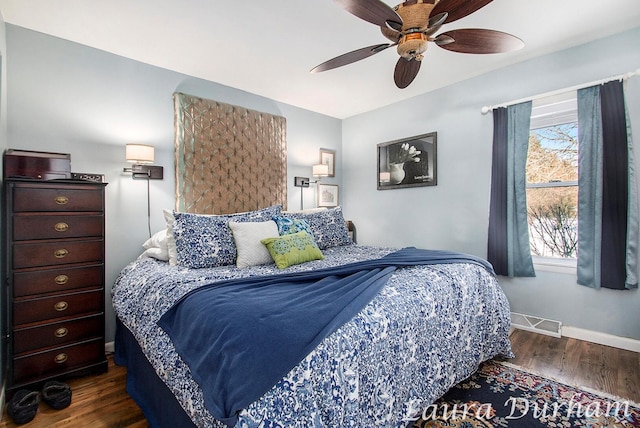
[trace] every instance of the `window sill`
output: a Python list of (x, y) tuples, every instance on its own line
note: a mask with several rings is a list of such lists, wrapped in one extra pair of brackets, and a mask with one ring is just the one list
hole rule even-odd
[(538, 270), (547, 272), (551, 272), (576, 275), (577, 263), (576, 259), (561, 259), (544, 257), (536, 256), (532, 256), (533, 261), (535, 270)]

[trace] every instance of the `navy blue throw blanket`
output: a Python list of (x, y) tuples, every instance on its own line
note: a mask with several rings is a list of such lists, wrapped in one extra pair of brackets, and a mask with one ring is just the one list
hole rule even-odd
[(410, 246), (381, 258), (313, 271), (226, 280), (203, 286), (188, 293), (162, 316), (158, 324), (170, 337), (178, 353), (188, 366), (195, 380), (203, 391), (205, 406), (215, 418), (231, 426), (235, 424), (240, 411), (265, 393), (311, 352), (323, 339), (352, 318), (375, 297), (397, 267), (427, 264), (466, 262), (480, 264), (493, 273), (491, 265), (481, 259), (465, 254), (417, 249)]

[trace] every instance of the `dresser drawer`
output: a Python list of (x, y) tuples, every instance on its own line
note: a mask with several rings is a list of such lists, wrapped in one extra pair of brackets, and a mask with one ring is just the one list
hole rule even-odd
[(51, 239), (62, 238), (93, 237), (102, 236), (104, 232), (104, 217), (102, 214), (98, 215), (49, 215), (41, 214), (39, 215), (15, 215), (13, 221), (13, 239), (18, 241), (23, 240)]
[(44, 375), (49, 376), (54, 376), (90, 364), (99, 362), (104, 359), (104, 343), (102, 339), (95, 340), (58, 348), (44, 352), (13, 358), (13, 384), (31, 381)]
[(102, 314), (95, 315), (62, 322), (45, 324), (43, 325), (20, 329), (15, 329), (13, 337), (13, 347), (15, 355), (44, 348), (57, 347), (85, 340), (98, 338), (103, 336)]
[(103, 193), (101, 188), (89, 188), (85, 189), (69, 188), (61, 185), (54, 187), (15, 187), (13, 190), (13, 212), (45, 212), (78, 211), (104, 211)]
[(50, 319), (56, 319), (64, 317), (71, 317), (82, 314), (102, 313), (103, 309), (104, 289), (99, 290), (62, 294), (48, 297), (14, 300), (13, 305), (13, 327)]
[(13, 243), (13, 268), (17, 269), (42, 266), (49, 266), (96, 261), (102, 261), (104, 257), (104, 243), (103, 239), (95, 239), (91, 240), (72, 240), (55, 242), (53, 241), (33, 243)]
[(62, 268), (50, 269), (42, 269), (18, 272), (14, 272), (13, 279), (13, 298), (44, 293), (60, 292), (79, 288), (100, 287), (104, 286), (104, 264), (75, 267), (66, 266)]

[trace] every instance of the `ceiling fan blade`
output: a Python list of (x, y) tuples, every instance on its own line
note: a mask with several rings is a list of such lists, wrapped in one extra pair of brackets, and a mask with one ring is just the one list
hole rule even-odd
[(517, 37), (510, 34), (494, 30), (480, 29), (459, 29), (442, 33), (435, 38), (435, 43), (442, 48), (455, 52), (477, 54), (483, 54), (502, 53), (514, 51), (520, 49), (524, 46), (524, 42)]
[(410, 85), (413, 81), (417, 75), (419, 71), (421, 66), (421, 62), (414, 59), (407, 60), (401, 56), (396, 64), (394, 72), (394, 81), (397, 87), (403, 89)]
[(449, 23), (455, 21), (473, 13), (488, 4), (494, 0), (440, 0), (435, 6), (431, 12), (431, 17), (441, 13), (447, 12), (448, 16), (444, 22), (445, 23)]
[(397, 44), (377, 44), (349, 52), (329, 60), (313, 68), (310, 72), (313, 73), (325, 71), (346, 65), (361, 60), (378, 53), (386, 49), (391, 46), (395, 46)]
[(402, 18), (389, 6), (380, 0), (333, 0), (337, 3), (344, 9), (354, 15), (366, 21), (382, 27), (389, 27), (395, 30), (400, 31), (402, 27)]
[(431, 15), (428, 21), (428, 27), (430, 28), (443, 25), (447, 18), (448, 18), (448, 14), (447, 12), (443, 12), (435, 15)]
[(437, 15), (433, 15), (433, 16), (429, 18), (428, 23), (427, 30), (423, 33), (428, 36), (432, 35), (440, 29), (446, 19), (448, 15), (446, 12)]

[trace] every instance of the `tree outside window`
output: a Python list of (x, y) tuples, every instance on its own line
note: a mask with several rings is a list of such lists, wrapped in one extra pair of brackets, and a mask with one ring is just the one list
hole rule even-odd
[(577, 255), (577, 238), (578, 220), (577, 213), (578, 191), (578, 153), (577, 108), (574, 100), (560, 102), (556, 100), (548, 104), (542, 103), (533, 109), (527, 163), (526, 167), (528, 216), (531, 251), (534, 256), (565, 259), (575, 259)]

